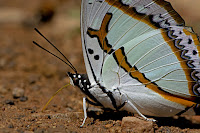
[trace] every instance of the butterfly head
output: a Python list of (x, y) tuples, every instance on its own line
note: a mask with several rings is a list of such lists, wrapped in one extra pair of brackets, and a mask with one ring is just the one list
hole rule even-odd
[(77, 74), (73, 74), (69, 72), (67, 73), (70, 79), (70, 83), (74, 86), (80, 87), (79, 88), (83, 91), (85, 91), (86, 87), (88, 90), (90, 87), (90, 83), (88, 79), (87, 74), (81, 74), (75, 73)]

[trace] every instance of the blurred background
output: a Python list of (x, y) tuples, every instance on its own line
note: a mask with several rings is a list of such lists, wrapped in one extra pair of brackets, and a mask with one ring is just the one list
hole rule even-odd
[(194, 31), (199, 35), (200, 35), (200, 1), (198, 0), (167, 0), (165, 1), (169, 1), (177, 12), (182, 16), (186, 23), (186, 26), (189, 26), (193, 27)]
[[(57, 90), (69, 82), (66, 72), (71, 70), (70, 68), (57, 59), (35, 46), (32, 42), (33, 40), (37, 42), (54, 53), (58, 54), (43, 38), (34, 31), (35, 27), (39, 29), (57, 48), (61, 50), (64, 54), (72, 63), (80, 73), (85, 73), (85, 68), (82, 54), (80, 32), (80, 0), (31, 0), (33, 1), (21, 0), (12, 1), (6, 0), (0, 0), (0, 109), (0, 129), (7, 130), (14, 128), (20, 131), (29, 130), (32, 128), (40, 128), (37, 126), (48, 122), (49, 125), (43, 125), (45, 128), (54, 123), (49, 120), (41, 120), (41, 123), (37, 123), (30, 126), (36, 118), (32, 116), (36, 111), (38, 115), (42, 108), (48, 100), (55, 92)], [(57, 112), (82, 112), (82, 99), (83, 95), (79, 92), (77, 88), (69, 87), (58, 94), (47, 108), (45, 113)], [(175, 9), (185, 20), (187, 26), (192, 26), (196, 33), (200, 34), (200, 0), (167, 0), (171, 2)], [(75, 121), (76, 125), (80, 125), (81, 121), (71, 120)]]

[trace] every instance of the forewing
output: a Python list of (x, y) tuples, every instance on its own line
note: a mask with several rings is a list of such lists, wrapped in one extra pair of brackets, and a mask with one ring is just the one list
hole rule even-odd
[(126, 43), (132, 40), (137, 37), (153, 30), (163, 28), (167, 28), (170, 26), (180, 25), (184, 25), (184, 21), (173, 9), (169, 3), (163, 0), (82, 0), (81, 19), (81, 23), (82, 41), (83, 51), (87, 72), (91, 83), (100, 82), (102, 81), (101, 75), (104, 62), (108, 55), (109, 55)]

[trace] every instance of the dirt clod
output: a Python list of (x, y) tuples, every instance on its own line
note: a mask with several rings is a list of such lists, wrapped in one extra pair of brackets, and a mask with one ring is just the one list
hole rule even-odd
[[(122, 126), (121, 124), (122, 128), (123, 133), (124, 132), (128, 131), (129, 133), (129, 131), (136, 132), (136, 131), (139, 132), (153, 132), (153, 122), (149, 121), (145, 121), (137, 118), (135, 117), (124, 117), (122, 120)], [(134, 129), (133, 127), (134, 124)]]
[(16, 99), (24, 96), (24, 89), (16, 87), (17, 88), (14, 88), (12, 92), (13, 96), (13, 98), (15, 98)]
[(28, 97), (24, 96), (23, 96), (19, 98), (21, 102), (24, 102), (28, 100)]
[(192, 116), (191, 118), (193, 123), (198, 124), (200, 124), (200, 116)]

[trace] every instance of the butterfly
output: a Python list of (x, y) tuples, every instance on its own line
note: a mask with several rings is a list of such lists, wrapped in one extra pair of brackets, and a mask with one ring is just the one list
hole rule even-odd
[(86, 108), (86, 102), (93, 105), (98, 106), (104, 109), (110, 109), (118, 111), (126, 111), (139, 114), (143, 119), (151, 121), (156, 121), (147, 117), (144, 115), (160, 117), (169, 117), (182, 114), (195, 115), (200, 115), (200, 61), (199, 54), (200, 48), (198, 35), (189, 27), (185, 26), (185, 22), (177, 12), (173, 8), (170, 3), (164, 0), (82, 0), (81, 11), (81, 27), (82, 45), (83, 53), (87, 74), (79, 74), (75, 69), (75, 74), (68, 72), (72, 85), (77, 87), (87, 96), (83, 98), (84, 121), (82, 127), (87, 117)]

